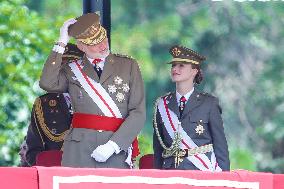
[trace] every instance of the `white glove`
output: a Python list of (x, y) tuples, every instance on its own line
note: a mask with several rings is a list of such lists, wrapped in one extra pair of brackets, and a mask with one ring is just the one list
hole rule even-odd
[(69, 26), (77, 22), (77, 20), (73, 18), (70, 18), (72, 19), (68, 19), (67, 22), (66, 20), (60, 29), (60, 36), (58, 40), (58, 42), (60, 42), (66, 45), (67, 45), (68, 41), (69, 43), (70, 37), (68, 34), (68, 30)]
[(106, 144), (98, 146), (93, 152), (91, 155), (91, 157), (95, 159), (96, 161), (101, 162), (106, 162), (109, 157), (115, 152), (117, 154), (121, 151), (119, 147), (116, 143), (112, 141), (108, 141)]

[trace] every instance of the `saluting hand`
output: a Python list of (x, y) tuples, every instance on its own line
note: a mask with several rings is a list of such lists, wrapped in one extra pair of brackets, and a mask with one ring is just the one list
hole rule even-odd
[(63, 43), (65, 45), (69, 42), (70, 38), (70, 36), (68, 34), (68, 30), (69, 26), (77, 22), (77, 20), (73, 18), (70, 18), (72, 19), (68, 19), (67, 22), (66, 20), (60, 29), (60, 36), (58, 40), (59, 43)]

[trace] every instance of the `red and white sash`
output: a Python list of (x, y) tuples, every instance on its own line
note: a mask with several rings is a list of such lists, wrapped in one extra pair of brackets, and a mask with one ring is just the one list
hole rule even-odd
[(100, 83), (98, 83), (89, 77), (83, 72), (81, 67), (79, 63), (78, 62), (74, 62), (69, 64), (70, 67), (75, 76), (83, 88), (92, 99), (97, 105), (104, 114), (105, 116), (118, 118), (122, 118), (121, 112), (113, 100), (108, 93), (102, 86)]
[[(101, 84), (95, 81), (89, 77), (83, 72), (80, 64), (76, 61), (73, 62), (69, 64), (69, 65), (77, 80), (78, 80), (82, 87), (96, 104), (104, 114), (105, 116), (109, 117), (122, 118), (122, 115), (118, 107), (113, 100), (107, 91), (103, 88)], [(128, 148), (128, 158), (124, 161), (130, 165), (131, 168), (133, 166), (131, 158), (132, 154), (132, 146)]]
[[(158, 105), (158, 109), (161, 115), (162, 120), (166, 129), (168, 133), (173, 140), (174, 136), (174, 132), (179, 128), (178, 132), (181, 134), (182, 140), (180, 147), (182, 149), (192, 149), (198, 147), (183, 129), (182, 127), (178, 127), (178, 123), (180, 122), (177, 115), (172, 111), (168, 108), (167, 104), (166, 97), (164, 97), (159, 100)], [(186, 157), (189, 161), (193, 163), (197, 168), (203, 171), (220, 172), (223, 170), (218, 166), (214, 152), (213, 150), (211, 156), (211, 162), (210, 159), (204, 154), (200, 154)]]

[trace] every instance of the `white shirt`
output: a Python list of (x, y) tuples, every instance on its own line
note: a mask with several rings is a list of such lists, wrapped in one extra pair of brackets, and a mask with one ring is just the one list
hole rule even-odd
[[(188, 100), (193, 92), (194, 92), (194, 87), (192, 90), (187, 93), (188, 94), (182, 95), (186, 98), (186, 102), (187, 104)], [(176, 91), (176, 97), (178, 105), (179, 107), (180, 105), (180, 98), (183, 96), (181, 95)]]
[(88, 58), (87, 56), (87, 58), (91, 63), (93, 66), (97, 66), (101, 68), (103, 70), (105, 62), (105, 58), (101, 58), (99, 59), (103, 60), (95, 65), (92, 63), (94, 59)]

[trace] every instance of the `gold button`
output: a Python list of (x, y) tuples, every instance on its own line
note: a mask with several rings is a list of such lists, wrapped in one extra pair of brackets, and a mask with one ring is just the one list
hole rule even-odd
[(55, 65), (55, 62), (52, 62), (53, 65)]

